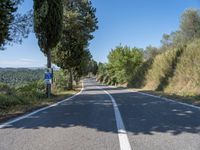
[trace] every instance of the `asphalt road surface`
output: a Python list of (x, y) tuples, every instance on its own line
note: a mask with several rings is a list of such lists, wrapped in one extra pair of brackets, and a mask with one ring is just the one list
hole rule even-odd
[(0, 126), (0, 150), (131, 150), (200, 150), (200, 109), (180, 104), (175, 102), (169, 101), (120, 88), (104, 86), (97, 84), (94, 79), (86, 79), (84, 82), (84, 89), (74, 97), (52, 106), (15, 119), (1, 125)]

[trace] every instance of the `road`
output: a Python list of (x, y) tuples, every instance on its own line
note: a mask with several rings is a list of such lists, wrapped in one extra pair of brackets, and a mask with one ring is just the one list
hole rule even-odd
[(162, 99), (134, 92), (124, 89), (98, 85), (94, 79), (86, 79), (84, 82), (84, 88), (79, 94), (72, 98), (52, 106), (27, 115), (25, 117), (19, 118), (3, 124), (0, 127), (0, 150), (130, 150), (128, 149), (137, 150), (200, 150), (200, 109), (195, 108), (183, 105), (170, 101), (166, 101)]

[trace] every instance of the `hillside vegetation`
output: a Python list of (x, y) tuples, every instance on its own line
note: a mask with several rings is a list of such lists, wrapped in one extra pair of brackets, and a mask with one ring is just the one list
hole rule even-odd
[[(0, 120), (6, 116), (13, 115), (17, 113), (21, 113), (43, 106), (48, 105), (64, 98), (70, 96), (80, 90), (80, 84), (79, 80), (73, 79), (73, 89), (70, 88), (70, 73), (66, 70), (61, 69), (54, 72), (54, 78), (52, 86), (52, 96), (49, 100), (46, 95), (46, 85), (44, 81), (44, 75), (45, 69), (36, 69), (16, 68), (0, 68)], [(84, 71), (86, 75), (89, 74), (96, 74), (97, 70), (97, 65), (95, 61), (91, 61), (87, 66), (87, 67)]]
[(188, 94), (186, 95), (200, 94), (200, 39), (197, 39), (187, 45), (187, 48), (183, 51), (175, 70), (174, 69), (174, 74), (170, 79), (170, 81), (168, 85), (165, 89), (166, 92), (177, 93), (181, 95)]
[(43, 80), (44, 78), (44, 74), (45, 70), (43, 69), (34, 69), (18, 68), (0, 68), (0, 82), (8, 85), (12, 87), (15, 87), (24, 85), (30, 82), (33, 82), (39, 80)]
[(47, 99), (45, 91), (46, 89), (44, 81), (44, 70), (42, 69), (16, 69), (12, 68), (8, 69), (2, 69), (4, 68), (0, 69), (1, 78), (0, 83), (0, 119), (5, 116), (17, 114), (15, 113), (22, 113), (33, 109), (39, 107), (51, 104), (52, 103), (76, 93), (76, 89), (80, 87), (77, 84), (75, 90), (68, 90), (69, 77), (69, 73), (65, 71), (61, 70), (57, 71), (54, 72), (54, 82), (52, 90), (52, 95), (51, 99)]
[[(119, 85), (125, 85), (129, 87), (135, 88), (139, 88), (147, 90), (156, 91), (183, 96), (193, 96), (198, 97), (200, 94), (200, 15), (199, 10), (189, 9), (183, 13), (180, 22), (180, 27), (178, 31), (173, 32), (169, 34), (164, 34), (161, 42), (162, 46), (158, 48), (152, 46), (148, 46), (145, 50), (138, 49), (138, 52), (143, 55), (134, 54), (125, 56), (127, 46), (120, 46), (120, 52), (118, 47), (111, 51), (108, 57), (108, 64), (99, 64), (98, 79), (100, 81), (108, 84)], [(125, 55), (122, 62), (121, 60), (121, 54)], [(109, 57), (116, 53), (114, 58)], [(128, 49), (132, 52), (134, 51), (131, 48)], [(124, 80), (118, 80), (118, 78), (122, 79)]]

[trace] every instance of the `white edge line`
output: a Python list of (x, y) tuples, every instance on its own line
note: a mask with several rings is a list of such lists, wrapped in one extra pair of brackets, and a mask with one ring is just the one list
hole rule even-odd
[(132, 150), (127, 134), (122, 118), (117, 104), (113, 96), (108, 92), (102, 88), (98, 87), (96, 87), (103, 90), (110, 98), (112, 102), (114, 110), (116, 122), (118, 131), (118, 135), (120, 147), (120, 150)]
[(141, 92), (133, 91), (131, 92), (135, 92), (143, 95), (150, 96), (155, 98), (159, 98), (166, 101), (175, 103), (183, 105), (189, 107), (195, 108), (200, 110), (200, 107), (198, 106), (193, 105), (181, 102), (176, 101), (165, 97), (157, 96), (150, 94), (145, 93)]
[(70, 97), (61, 101), (56, 103), (49, 106), (47, 106), (32, 112), (28, 114), (24, 115), (20, 117), (18, 117), (16, 118), (6, 122), (2, 124), (0, 124), (0, 129), (4, 128), (9, 125), (13, 123), (17, 122), (31, 116), (43, 111), (53, 107), (57, 106), (62, 103), (70, 100), (79, 95), (83, 92), (84, 88), (84, 85), (82, 81), (82, 87), (81, 91)]
[[(168, 98), (154, 95), (142, 92), (129, 89), (127, 89), (128, 91), (138, 93), (142, 95), (148, 96), (161, 99), (166, 101), (175, 103), (180, 104), (185, 106), (194, 108), (200, 110), (200, 107), (199, 106), (191, 105), (193, 104), (188, 104), (183, 102), (179, 102)], [(117, 88), (117, 86), (108, 86), (111, 88)]]

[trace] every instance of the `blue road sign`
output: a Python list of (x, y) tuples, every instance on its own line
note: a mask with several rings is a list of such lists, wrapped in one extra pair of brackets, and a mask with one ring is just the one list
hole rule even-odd
[(45, 72), (45, 79), (52, 79), (52, 74), (49, 72)]
[(53, 74), (49, 72), (45, 72), (45, 80), (46, 84), (51, 84), (53, 75), (51, 75)]

